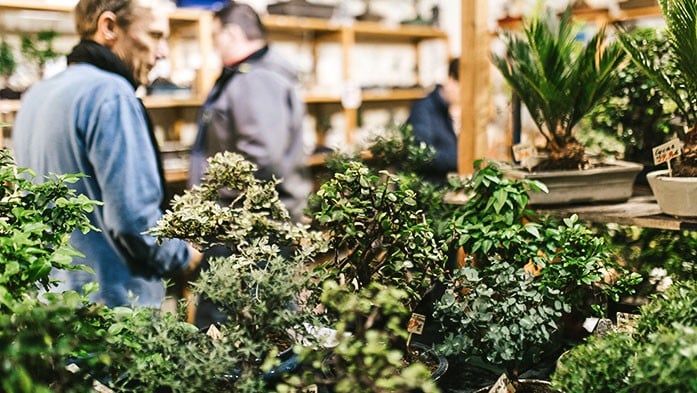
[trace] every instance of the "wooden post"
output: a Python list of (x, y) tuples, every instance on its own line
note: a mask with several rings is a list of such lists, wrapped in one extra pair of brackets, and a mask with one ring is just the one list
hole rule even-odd
[(486, 152), (486, 128), (489, 118), (489, 71), (490, 67), (489, 56), (489, 34), (487, 28), (487, 16), (488, 0), (461, 0), (461, 14), (462, 33), (459, 77), (460, 81), (461, 103), (461, 123), (458, 144), (458, 173), (463, 174), (472, 174), (474, 160), (482, 158)]

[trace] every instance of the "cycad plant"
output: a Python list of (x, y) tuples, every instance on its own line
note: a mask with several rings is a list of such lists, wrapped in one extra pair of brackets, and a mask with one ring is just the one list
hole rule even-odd
[(546, 139), (549, 158), (538, 165), (538, 169), (578, 169), (588, 165), (584, 146), (573, 136), (574, 126), (612, 89), (617, 80), (616, 71), (623, 61), (624, 53), (620, 45), (606, 41), (605, 27), (601, 28), (585, 45), (577, 39), (578, 28), (571, 22), (571, 9), (566, 9), (558, 23), (556, 17), (534, 18), (524, 24), (524, 37), (508, 32), (503, 38), (507, 48), (505, 56), (493, 55), (493, 62), (528, 109), (539, 130)]
[(665, 94), (677, 104), (677, 110), (684, 122), (686, 131), (683, 137), (684, 144), (682, 154), (673, 166), (672, 172), (673, 176), (693, 177), (697, 175), (697, 116), (697, 5), (694, 1), (678, 0), (658, 0), (666, 23), (666, 31), (669, 47), (667, 64), (652, 56), (651, 52), (642, 47), (630, 34), (623, 34), (619, 36), (622, 45), (632, 60), (660, 89)]

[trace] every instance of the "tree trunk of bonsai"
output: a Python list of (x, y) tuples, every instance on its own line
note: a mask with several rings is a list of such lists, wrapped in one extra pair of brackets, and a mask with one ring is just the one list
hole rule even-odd
[(685, 135), (682, 155), (677, 161), (673, 168), (672, 175), (678, 177), (697, 177), (697, 132), (693, 126)]

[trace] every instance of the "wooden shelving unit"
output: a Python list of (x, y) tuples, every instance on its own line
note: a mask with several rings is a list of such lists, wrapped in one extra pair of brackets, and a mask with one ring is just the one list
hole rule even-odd
[[(262, 21), (268, 30), (271, 42), (278, 38), (285, 40), (310, 40), (316, 63), (317, 54), (316, 45), (326, 42), (338, 43), (341, 47), (342, 80), (349, 81), (353, 78), (351, 66), (353, 48), (356, 44), (371, 42), (408, 44), (413, 47), (418, 59), (419, 43), (425, 40), (443, 40), (447, 49), (448, 35), (440, 29), (423, 26), (388, 26), (373, 22), (355, 22), (348, 24), (339, 24), (330, 20), (279, 15), (264, 15)], [(181, 48), (189, 48), (193, 40), (196, 44), (200, 61), (190, 97), (149, 96), (144, 98), (145, 107), (158, 111), (158, 118), (163, 113), (171, 113), (175, 118), (200, 107), (218, 75), (220, 66), (215, 59), (211, 32), (213, 17), (210, 11), (194, 8), (176, 8), (170, 15), (170, 53)], [(340, 111), (345, 118), (347, 145), (353, 144), (353, 131), (357, 128), (358, 108), (343, 108), (341, 96), (337, 94), (315, 94), (306, 91), (304, 99), (309, 111)], [(379, 88), (362, 91), (361, 102), (374, 105), (408, 102), (419, 99), (427, 94), (426, 88)], [(18, 12), (22, 11), (51, 12), (63, 14), (58, 18), (69, 18), (74, 5), (52, 3), (35, 0), (0, 0), (0, 11)], [(20, 100), (0, 100), (0, 113), (11, 114), (20, 108)], [(186, 175), (185, 171), (168, 171), (168, 181), (182, 181)], [(325, 159), (318, 156), (310, 158), (308, 165), (317, 165)], [(177, 56), (169, 56), (173, 69), (178, 69)]]
[[(617, 13), (610, 13), (608, 9), (581, 8), (573, 11), (573, 17), (579, 20), (597, 23), (615, 23), (655, 16), (660, 16), (661, 12), (659, 6), (648, 6), (644, 7), (639, 7), (621, 10)], [(522, 17), (507, 17), (498, 20), (498, 27), (502, 29), (509, 30), (518, 28), (522, 22)]]

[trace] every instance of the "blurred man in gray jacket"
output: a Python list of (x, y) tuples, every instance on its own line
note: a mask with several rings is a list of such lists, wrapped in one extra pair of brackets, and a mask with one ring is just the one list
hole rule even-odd
[(307, 197), (311, 190), (311, 183), (305, 166), (306, 159), (302, 147), (302, 123), (305, 109), (303, 101), (299, 98), (296, 72), (291, 65), (270, 48), (267, 43), (266, 32), (256, 12), (249, 5), (231, 2), (215, 13), (213, 24), (213, 38), (222, 60), (224, 68), (204, 104), (199, 121), (199, 131), (192, 150), (190, 178), (190, 185), (199, 183), (206, 169), (206, 159), (219, 152), (228, 151), (239, 153), (258, 166), (257, 178), (270, 180), (273, 176), (284, 181), (276, 187), (280, 197), (295, 222), (301, 220)]

